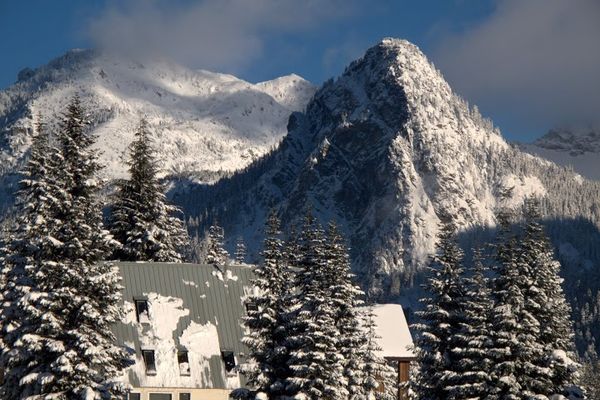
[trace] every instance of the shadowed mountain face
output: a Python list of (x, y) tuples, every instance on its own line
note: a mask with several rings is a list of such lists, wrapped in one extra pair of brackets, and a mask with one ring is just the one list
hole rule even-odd
[(440, 216), (450, 214), (465, 235), (475, 241), (477, 228), (495, 226), (495, 210), (500, 204), (518, 207), (526, 195), (544, 196), (543, 210), (549, 217), (586, 219), (596, 226), (600, 220), (600, 185), (583, 179), (563, 168), (521, 152), (506, 142), (492, 125), (453, 92), (441, 75), (415, 46), (405, 41), (386, 38), (349, 66), (341, 77), (326, 83), (316, 94), (304, 113), (293, 113), (288, 124), (288, 134), (277, 149), (239, 173), (214, 185), (182, 185), (171, 193), (200, 232), (215, 218), (223, 225), (229, 238), (243, 237), (255, 256), (259, 250), (262, 226), (269, 207), (279, 210), (286, 229), (300, 223), (305, 210), (310, 207), (321, 221), (336, 220), (345, 233), (350, 244), (353, 267), (363, 285), (383, 298), (412, 302), (415, 293), (411, 289), (422, 275), (423, 266), (434, 249)]

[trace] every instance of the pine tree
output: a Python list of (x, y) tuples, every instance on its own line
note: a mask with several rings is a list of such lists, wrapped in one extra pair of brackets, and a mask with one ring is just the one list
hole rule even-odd
[(365, 379), (362, 359), (364, 355), (365, 340), (364, 329), (361, 325), (361, 316), (359, 307), (363, 305), (364, 292), (354, 282), (354, 276), (351, 272), (348, 251), (339, 232), (337, 226), (333, 223), (329, 223), (325, 255), (328, 265), (321, 278), (324, 282), (325, 287), (329, 287), (331, 294), (330, 301), (335, 313), (334, 317), (338, 333), (338, 346), (340, 353), (344, 360), (344, 375), (348, 383), (348, 399), (364, 399), (366, 394), (364, 386)]
[(224, 229), (215, 223), (209, 227), (208, 236), (208, 242), (206, 260), (207, 263), (214, 266), (218, 268), (222, 267), (228, 264), (229, 257), (229, 253), (225, 250), (224, 245)]
[(473, 257), (472, 277), (465, 279), (467, 287), (463, 301), (463, 316), (458, 334), (454, 340), (451, 351), (457, 373), (451, 384), (450, 393), (451, 398), (478, 399), (484, 399), (490, 391), (489, 386), (492, 361), (489, 355), (490, 349), (490, 334), (492, 327), (490, 323), (491, 311), (493, 305), (487, 276), (488, 270), (483, 261), (483, 257), (480, 250), (476, 248)]
[[(119, 276), (117, 270), (110, 264), (102, 262), (112, 245), (111, 237), (102, 226), (101, 208), (96, 194), (99, 187), (97, 154), (91, 149), (94, 138), (86, 133), (83, 111), (77, 96), (69, 105), (57, 136), (58, 150), (48, 149), (44, 135), (35, 143), (18, 196), (19, 221), (10, 238), (6, 252), (5, 263), (10, 270), (2, 308), (3, 338), (6, 346), (0, 357), (1, 364), (5, 371), (5, 379), (0, 388), (0, 397), (8, 400), (28, 398), (107, 398), (122, 395), (121, 387), (111, 382), (128, 363), (128, 353), (114, 344), (115, 338), (110, 328), (121, 317)], [(54, 170), (49, 160), (55, 160), (57, 164)]]
[(240, 237), (239, 236), (236, 242), (235, 258), (235, 262), (238, 264), (244, 264), (246, 261), (246, 256), (247, 252), (246, 250), (246, 246), (242, 238)]
[(298, 292), (296, 297), (297, 309), (294, 314), (294, 333), (290, 339), (292, 349), (289, 364), (293, 375), (289, 380), (289, 386), (307, 399), (321, 399), (330, 400), (344, 398), (348, 395), (346, 380), (344, 376), (344, 361), (339, 352), (337, 330), (335, 323), (335, 310), (330, 303), (331, 288), (325, 286), (325, 280), (321, 278), (328, 267), (325, 254), (325, 234), (309, 212), (306, 217), (301, 240), (301, 259), (295, 281)]
[[(265, 237), (262, 255), (263, 261), (253, 269), (255, 278), (252, 282), (255, 292), (246, 298), (247, 316), (243, 321), (248, 333), (242, 339), (249, 349), (249, 358), (241, 367), (241, 371), (247, 378), (247, 387), (252, 389), (254, 396), (261, 395), (269, 399), (276, 399), (283, 398), (288, 395), (286, 382), (291, 374), (288, 364), (289, 355), (287, 346), (287, 342), (289, 333), (286, 328), (289, 324), (287, 317), (290, 310), (291, 295), (289, 288), (291, 276), (283, 252), (283, 244), (280, 238), (279, 221), (275, 212), (271, 212), (266, 223)], [(237, 390), (238, 394), (244, 390)]]
[(430, 276), (424, 288), (430, 297), (422, 299), (425, 304), (425, 309), (417, 313), (422, 322), (415, 325), (418, 331), (418, 335), (415, 342), (417, 349), (418, 373), (413, 386), (415, 392), (420, 399), (439, 400), (444, 400), (452, 398), (452, 387), (456, 384), (457, 373), (452, 351), (463, 320), (464, 281), (462, 277), (463, 269), (461, 265), (463, 257), (463, 253), (456, 243), (454, 227), (450, 222), (446, 222), (443, 226), (439, 237), (437, 253), (432, 259), (429, 269)]
[(543, 350), (534, 363), (538, 366), (540, 383), (539, 391), (544, 395), (560, 394), (569, 386), (573, 384), (575, 378), (576, 366), (574, 351), (574, 333), (570, 318), (571, 310), (566, 300), (561, 286), (562, 280), (559, 275), (560, 263), (554, 259), (553, 250), (541, 224), (538, 201), (532, 197), (525, 201), (524, 210), (525, 223), (523, 237), (520, 243), (521, 256), (530, 268), (532, 284), (529, 288), (528, 297), (532, 300), (527, 303), (531, 312), (539, 323), (539, 335), (536, 340)]
[(187, 234), (181, 220), (173, 215), (180, 210), (167, 203), (163, 185), (159, 181), (157, 176), (159, 171), (158, 164), (146, 120), (142, 119), (135, 135), (135, 139), (130, 146), (129, 173), (129, 179), (121, 180), (118, 184), (114, 203), (111, 210), (110, 230), (114, 237), (122, 245), (115, 251), (115, 257), (122, 260), (133, 261), (182, 262), (182, 251), (187, 242)]
[(536, 299), (538, 290), (536, 283), (531, 247), (525, 242), (523, 237), (516, 235), (511, 228), (512, 216), (505, 209), (498, 217), (500, 225), (499, 233), (495, 247), (495, 268), (496, 276), (492, 282), (494, 302), (492, 313), (492, 341), (490, 353), (493, 361), (492, 368), (491, 398), (506, 399), (534, 398), (549, 395), (549, 370), (540, 366), (540, 360), (544, 357), (545, 351), (540, 339), (541, 325), (538, 319), (540, 305)]

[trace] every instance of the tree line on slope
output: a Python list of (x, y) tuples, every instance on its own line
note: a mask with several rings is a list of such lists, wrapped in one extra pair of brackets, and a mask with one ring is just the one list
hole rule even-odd
[(347, 249), (335, 225), (331, 223), (326, 234), (309, 212), (300, 235), (291, 233), (287, 241), (283, 241), (277, 216), (273, 211), (267, 219), (261, 262), (255, 268), (254, 291), (244, 300), (249, 312), (244, 322), (247, 332), (243, 340), (249, 349), (248, 359), (239, 368), (246, 377), (248, 389), (237, 389), (232, 395), (238, 399), (316, 399), (339, 400), (396, 399), (398, 388), (394, 372), (380, 355), (376, 340), (374, 316), (371, 309), (363, 306), (364, 293), (353, 281)]
[(538, 204), (534, 199), (527, 199), (524, 208), (524, 221), (517, 233), (511, 228), (511, 214), (503, 210), (498, 216), (500, 227), (496, 240), (487, 259), (480, 250), (474, 251), (474, 259), (469, 271), (464, 268), (463, 252), (457, 244), (454, 226), (449, 222), (444, 225), (439, 238), (437, 254), (432, 258), (426, 289), (425, 308), (418, 314), (422, 321), (416, 325), (418, 332), (417, 346), (418, 366), (413, 386), (418, 399), (547, 399), (555, 395), (574, 395), (578, 366), (573, 339), (574, 335), (570, 318), (570, 308), (563, 293), (559, 274), (560, 264), (554, 259), (553, 250), (539, 220)]
[(74, 97), (68, 106), (56, 131), (50, 132), (39, 120), (28, 160), (22, 172), (13, 224), (3, 241), (0, 277), (0, 367), (4, 372), (4, 380), (0, 384), (0, 398), (8, 400), (31, 398), (111, 398), (124, 395), (124, 388), (116, 379), (132, 361), (124, 349), (116, 345), (110, 327), (122, 317), (120, 278), (117, 268), (106, 260), (116, 257), (124, 260), (181, 262), (180, 249), (186, 239), (182, 222), (171, 215), (176, 209), (166, 204), (162, 186), (156, 180), (157, 167), (144, 121), (140, 125), (130, 151), (130, 179), (119, 182), (108, 229), (104, 226), (102, 215), (103, 205), (99, 199), (101, 184), (98, 154), (93, 148), (95, 138), (86, 129), (86, 116), (78, 97)]

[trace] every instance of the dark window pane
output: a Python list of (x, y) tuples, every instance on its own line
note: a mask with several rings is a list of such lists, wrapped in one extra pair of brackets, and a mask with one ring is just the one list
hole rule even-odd
[(171, 400), (172, 398), (172, 394), (168, 393), (150, 393), (149, 396), (149, 400)]
[(135, 300), (135, 307), (136, 311), (137, 321), (141, 323), (150, 323), (149, 314), (148, 302), (145, 300)]
[(179, 400), (190, 400), (191, 398), (191, 394), (189, 393), (180, 393), (179, 396)]
[(154, 352), (153, 350), (142, 350), (142, 353), (146, 369), (146, 373), (151, 375), (156, 373), (155, 357)]
[(180, 373), (180, 375), (185, 376), (189, 376), (190, 374), (190, 367), (188, 357), (188, 352), (186, 351), (179, 351), (177, 355)]
[(129, 393), (128, 396), (128, 400), (140, 400), (141, 398), (141, 394), (139, 393)]
[(225, 365), (225, 368), (227, 372), (232, 372), (236, 365), (235, 360), (234, 353), (231, 351), (222, 351), (221, 353), (223, 361)]

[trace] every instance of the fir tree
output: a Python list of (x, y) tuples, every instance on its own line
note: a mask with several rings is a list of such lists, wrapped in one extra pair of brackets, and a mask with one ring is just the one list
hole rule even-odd
[(206, 262), (218, 268), (222, 267), (227, 265), (229, 259), (229, 255), (224, 246), (224, 229), (215, 223), (209, 227), (208, 236), (207, 235), (208, 242), (206, 258)]
[(523, 238), (520, 242), (520, 247), (521, 256), (530, 268), (532, 283), (529, 289), (528, 297), (532, 300), (527, 303), (531, 312), (539, 322), (539, 335), (537, 340), (543, 351), (535, 362), (539, 369), (541, 383), (539, 391), (546, 395), (563, 393), (566, 387), (573, 384), (575, 377), (574, 333), (570, 318), (571, 310), (566, 300), (561, 286), (562, 280), (559, 275), (560, 263), (554, 259), (553, 250), (546, 235), (539, 221), (540, 217), (538, 201), (532, 197), (525, 201), (524, 210), (525, 223)]
[(246, 256), (247, 252), (246, 250), (246, 246), (242, 238), (240, 237), (239, 236), (236, 242), (235, 257), (235, 262), (238, 264), (244, 264), (246, 261)]
[[(244, 336), (243, 341), (249, 348), (249, 358), (241, 367), (241, 372), (248, 378), (247, 386), (252, 389), (254, 396), (259, 395), (265, 396), (269, 399), (276, 399), (283, 398), (288, 395), (286, 381), (291, 375), (288, 363), (289, 354), (287, 348), (288, 332), (286, 328), (288, 324), (287, 316), (290, 309), (290, 272), (285, 262), (283, 251), (283, 244), (280, 238), (279, 221), (275, 213), (271, 212), (266, 223), (264, 246), (262, 254), (262, 261), (254, 270), (255, 278), (252, 283), (256, 291), (246, 299), (247, 317), (243, 320), (248, 333)], [(237, 390), (238, 397), (244, 390)]]
[(130, 146), (129, 173), (129, 179), (121, 180), (118, 184), (114, 203), (111, 210), (110, 230), (115, 238), (122, 245), (115, 251), (115, 257), (122, 260), (133, 261), (181, 262), (182, 257), (181, 253), (187, 242), (187, 234), (181, 220), (173, 215), (180, 210), (167, 203), (164, 188), (157, 177), (159, 169), (146, 121), (142, 119), (135, 135), (135, 139)]
[(289, 380), (289, 386), (307, 399), (322, 399), (329, 400), (344, 398), (348, 395), (346, 380), (344, 376), (344, 361), (339, 352), (337, 330), (335, 323), (335, 310), (331, 303), (331, 287), (326, 287), (326, 280), (322, 279), (324, 271), (328, 268), (325, 255), (325, 234), (309, 212), (306, 217), (301, 240), (301, 257), (295, 283), (298, 292), (296, 297), (297, 309), (294, 314), (294, 333), (290, 339), (292, 348), (289, 364), (293, 375)]
[(437, 400), (445, 400), (451, 398), (453, 387), (456, 383), (457, 376), (455, 360), (452, 351), (463, 320), (464, 281), (462, 277), (463, 269), (461, 265), (463, 257), (463, 253), (456, 243), (454, 227), (451, 223), (444, 223), (439, 237), (437, 253), (432, 259), (430, 266), (430, 276), (424, 288), (430, 296), (422, 300), (425, 304), (425, 309), (417, 313), (422, 322), (415, 325), (418, 331), (418, 335), (415, 342), (417, 349), (418, 371), (417, 378), (414, 383), (414, 390), (420, 399)]
[(117, 270), (110, 264), (102, 262), (112, 245), (110, 236), (102, 225), (101, 207), (96, 195), (99, 186), (97, 154), (91, 149), (93, 138), (86, 133), (84, 115), (77, 96), (69, 105), (57, 136), (58, 150), (47, 148), (47, 139), (42, 134), (34, 145), (18, 197), (19, 220), (9, 240), (6, 252), (5, 263), (10, 271), (2, 309), (3, 337), (6, 346), (0, 358), (5, 375), (0, 394), (3, 399), (44, 398), (110, 398), (123, 394), (119, 386), (111, 382), (128, 363), (127, 353), (115, 345), (111, 327), (121, 317), (119, 276)]
[(365, 340), (364, 329), (361, 325), (361, 316), (359, 308), (363, 305), (364, 292), (354, 282), (354, 276), (351, 272), (348, 251), (338, 230), (334, 223), (330, 223), (325, 248), (325, 255), (328, 265), (321, 278), (324, 282), (324, 286), (329, 288), (331, 294), (330, 301), (335, 313), (334, 317), (338, 333), (338, 346), (340, 353), (344, 360), (344, 375), (348, 383), (348, 399), (364, 399), (366, 394), (364, 385), (365, 381), (363, 363)]
[(455, 339), (451, 351), (457, 373), (451, 384), (450, 393), (451, 398), (478, 399), (484, 399), (490, 391), (489, 386), (492, 361), (489, 354), (490, 348), (490, 334), (492, 327), (490, 322), (491, 312), (493, 305), (487, 276), (488, 270), (484, 263), (481, 250), (475, 249), (473, 258), (472, 277), (465, 279), (467, 287), (463, 301), (463, 318), (460, 324), (460, 328)]
[(494, 307), (492, 311), (492, 329), (490, 354), (493, 361), (491, 373), (493, 377), (490, 390), (492, 399), (512, 399), (531, 398), (548, 395), (548, 369), (542, 368), (539, 362), (544, 355), (544, 349), (539, 340), (541, 329), (541, 324), (537, 317), (539, 307), (534, 294), (537, 290), (534, 275), (531, 255), (523, 244), (523, 238), (515, 234), (511, 228), (512, 214), (504, 209), (498, 217), (500, 227), (495, 250), (495, 277), (492, 284), (494, 301)]

